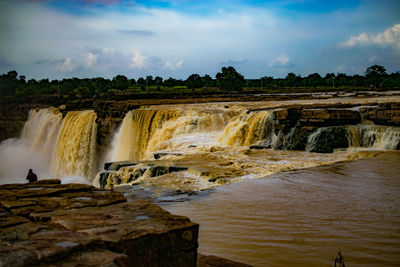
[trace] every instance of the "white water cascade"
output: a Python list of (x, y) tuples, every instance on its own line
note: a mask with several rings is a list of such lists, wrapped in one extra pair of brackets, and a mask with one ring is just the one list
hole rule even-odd
[(93, 178), (96, 171), (95, 157), (97, 126), (95, 122), (96, 114), (92, 111), (69, 112), (64, 119), (58, 109), (54, 108), (44, 108), (46, 109), (31, 110), (19, 138), (10, 138), (0, 143), (0, 183), (26, 183), (25, 178), (29, 169), (33, 169), (40, 179), (61, 178), (63, 182), (75, 182), (88, 183)]
[[(400, 127), (393, 127), (373, 125), (348, 125), (346, 126), (342, 126), (328, 127), (318, 128), (314, 133), (309, 136), (306, 151), (313, 151), (321, 135), (332, 129), (336, 129), (335, 133), (344, 133), (349, 148), (356, 149), (388, 150), (394, 150), (399, 149), (398, 147), (400, 143)], [(326, 142), (330, 140), (324, 140)]]
[(350, 147), (362, 147), (375, 149), (380, 150), (396, 150), (397, 147), (400, 141), (400, 127), (391, 127), (371, 125), (359, 125), (357, 126), (347, 126), (346, 128)]
[(8, 139), (0, 143), (0, 183), (11, 183), (15, 182), (22, 183), (26, 182), (25, 178), (27, 173), (28, 169), (33, 169), (39, 176), (39, 178), (53, 178), (50, 168), (50, 164), (55, 145), (62, 121), (62, 115), (56, 108), (47, 108), (49, 109), (31, 110), (29, 114), (28, 119), (24, 126), (20, 137)]

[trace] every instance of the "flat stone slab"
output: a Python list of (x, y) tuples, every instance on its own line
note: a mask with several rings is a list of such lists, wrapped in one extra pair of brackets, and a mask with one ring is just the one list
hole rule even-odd
[(143, 201), (127, 202), (124, 196), (118, 192), (102, 190), (88, 185), (72, 184), (61, 185), (57, 180), (35, 182), (30, 184), (18, 184), (0, 185), (0, 266), (30, 266), (34, 265), (57, 266), (196, 266), (197, 252), (198, 224), (192, 222), (186, 217), (173, 215), (153, 204)]

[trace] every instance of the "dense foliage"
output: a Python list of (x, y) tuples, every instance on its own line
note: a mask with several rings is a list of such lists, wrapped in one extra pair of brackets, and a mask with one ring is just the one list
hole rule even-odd
[(274, 78), (270, 76), (265, 76), (258, 79), (246, 79), (232, 67), (223, 67), (214, 79), (209, 75), (192, 74), (185, 80), (175, 79), (171, 77), (165, 80), (161, 77), (146, 76), (136, 79), (130, 79), (123, 75), (117, 75), (112, 80), (103, 78), (86, 78), (82, 79), (76, 78), (49, 81), (48, 79), (37, 80), (33, 79), (26, 81), (25, 76), (20, 75), (14, 70), (0, 76), (0, 96), (15, 96), (19, 98), (24, 98), (32, 96), (51, 95), (58, 95), (62, 97), (71, 99), (80, 98), (105, 98), (117, 95), (146, 95), (150, 93), (167, 94), (173, 93), (178, 94), (190, 93), (205, 94), (241, 92), (277, 92), (288, 89), (299, 90), (303, 89), (310, 90), (355, 89), (400, 89), (400, 72), (388, 74), (383, 66), (374, 65), (367, 68), (364, 75), (347, 75), (343, 73), (328, 73), (323, 77), (317, 72), (304, 77), (289, 72), (285, 78)]

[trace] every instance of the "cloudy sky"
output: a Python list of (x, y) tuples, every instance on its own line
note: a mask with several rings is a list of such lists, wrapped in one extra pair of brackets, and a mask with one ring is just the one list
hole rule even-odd
[(281, 0), (253, 0), (249, 1), (235, 0), (152, 0), (148, 1), (136, 0), (0, 0), (0, 74), (13, 69), (29, 78), (43, 78), (58, 79), (70, 77), (104, 77), (111, 78), (120, 73), (132, 79), (148, 75), (186, 79), (192, 73), (215, 75), (222, 66), (233, 66), (248, 79), (263, 76), (285, 77), (289, 71), (303, 76), (316, 72), (324, 75), (328, 72), (363, 73), (367, 67), (376, 64), (385, 66), (389, 72), (400, 71), (400, 0)]

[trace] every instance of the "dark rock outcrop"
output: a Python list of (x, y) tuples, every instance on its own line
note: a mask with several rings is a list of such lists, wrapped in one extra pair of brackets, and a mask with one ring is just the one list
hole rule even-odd
[[(251, 149), (256, 149), (269, 148), (289, 150), (305, 150), (307, 146), (310, 136), (321, 128), (342, 125), (354, 125), (361, 122), (361, 116), (359, 112), (352, 110), (335, 108), (329, 107), (318, 107), (308, 108), (304, 107), (284, 108), (274, 111), (274, 118), (272, 130), (275, 134), (272, 140), (267, 140), (259, 144), (250, 146)], [(330, 131), (340, 131), (338, 130), (328, 130), (328, 132), (326, 131), (319, 137), (318, 141), (327, 140), (329, 135), (333, 143), (327, 145), (326, 149), (322, 149), (320, 145), (314, 152), (331, 152), (334, 151), (327, 146), (340, 147), (346, 147), (347, 141), (346, 135), (331, 135), (327, 133)]]
[(314, 135), (309, 145), (309, 152), (328, 153), (333, 153), (334, 149), (341, 148), (347, 148), (349, 145), (346, 128), (339, 126), (334, 126), (332, 127), (328, 127), (319, 129)]
[[(385, 103), (385, 104), (363, 107), (353, 107), (333, 108), (332, 105), (309, 108), (305, 107), (282, 108), (274, 111), (273, 118), (271, 125), (267, 130), (273, 132), (264, 135), (268, 137), (256, 144), (250, 146), (250, 149), (265, 149), (269, 148), (285, 150), (307, 150), (311, 152), (330, 153), (339, 148), (347, 148), (351, 145), (362, 147), (387, 147), (384, 149), (399, 149), (400, 145), (399, 136), (400, 127), (396, 127), (397, 123), (400, 104), (396, 103)], [(370, 121), (362, 125), (363, 120), (373, 121), (376, 124), (372, 126)], [(382, 144), (385, 138), (393, 144)]]

